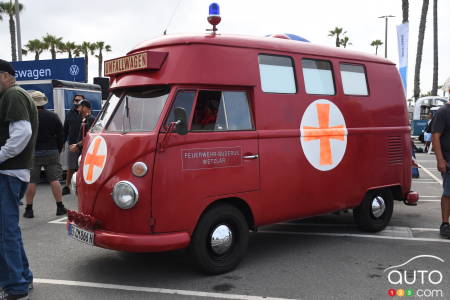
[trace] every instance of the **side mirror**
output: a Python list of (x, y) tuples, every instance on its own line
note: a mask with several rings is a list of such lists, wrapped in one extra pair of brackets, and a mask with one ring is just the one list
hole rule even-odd
[(176, 107), (174, 111), (175, 121), (176, 125), (175, 129), (176, 133), (180, 134), (181, 135), (186, 135), (188, 131), (187, 126), (187, 118), (185, 109), (180, 107)]

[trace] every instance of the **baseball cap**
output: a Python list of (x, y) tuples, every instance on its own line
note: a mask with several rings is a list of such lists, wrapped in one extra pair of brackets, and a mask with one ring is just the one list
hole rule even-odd
[(12, 65), (7, 61), (0, 59), (0, 72), (6, 72), (13, 76), (15, 76), (15, 71)]
[(89, 101), (85, 99), (86, 100), (82, 100), (79, 104), (81, 106), (87, 107), (87, 108), (91, 109), (91, 105)]

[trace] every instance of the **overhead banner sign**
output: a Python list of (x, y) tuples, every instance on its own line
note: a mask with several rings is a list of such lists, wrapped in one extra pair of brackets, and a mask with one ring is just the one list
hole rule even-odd
[(41, 80), (46, 80), (53, 79), (70, 81), (81, 82), (86, 82), (85, 73), (85, 62), (84, 58), (74, 58), (70, 59), (40, 60), (11, 62), (16, 71), (16, 81)]
[(409, 27), (409, 23), (404, 23), (397, 26), (398, 49), (399, 53), (399, 72), (401, 76), (402, 81), (405, 92), (405, 96), (406, 96), (407, 86), (407, 79), (408, 57), (408, 41)]

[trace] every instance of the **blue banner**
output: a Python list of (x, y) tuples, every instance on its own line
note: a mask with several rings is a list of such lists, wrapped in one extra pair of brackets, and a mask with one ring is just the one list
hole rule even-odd
[(16, 71), (16, 81), (35, 80), (45, 80), (54, 79), (81, 82), (85, 82), (86, 79), (84, 70), (85, 66), (85, 62), (84, 58), (74, 58), (70, 59), (41, 60), (27, 61), (23, 61), (11, 62)]
[(407, 85), (407, 77), (408, 61), (408, 57), (409, 27), (409, 23), (404, 23), (397, 26), (398, 51), (399, 55), (399, 70), (401, 77), (406, 97)]

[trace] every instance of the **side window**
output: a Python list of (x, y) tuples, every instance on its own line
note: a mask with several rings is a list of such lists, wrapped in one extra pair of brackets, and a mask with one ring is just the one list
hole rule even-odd
[(281, 93), (296, 94), (296, 82), (294, 72), (293, 60), (289, 57), (284, 56), (266, 55), (258, 55), (259, 62), (259, 66), (261, 82), (261, 85), (263, 92), (272, 93)]
[(174, 121), (174, 112), (175, 108), (180, 107), (185, 109), (188, 120), (191, 114), (194, 101), (196, 92), (194, 91), (178, 91), (175, 98), (174, 103), (165, 124), (167, 128), (170, 124), (170, 123)]
[(341, 63), (340, 66), (340, 70), (342, 81), (343, 86), (344, 94), (349, 95), (353, 95), (368, 96), (368, 90), (365, 69), (362, 65), (358, 65)]
[(218, 91), (200, 91), (198, 94), (198, 98), (194, 113), (191, 129), (193, 131), (222, 131), (245, 130), (251, 130), (253, 129), (250, 110), (246, 92), (234, 91), (228, 91), (224, 92)]
[(331, 64), (329, 61), (308, 59), (302, 59), (302, 64), (304, 80), (306, 92), (308, 94), (334, 95), (335, 91)]

